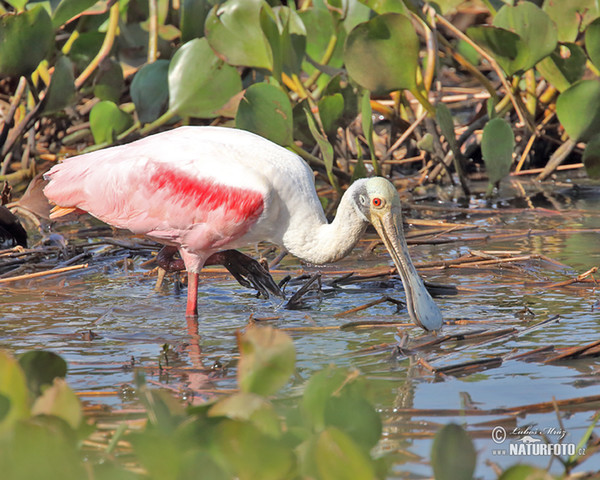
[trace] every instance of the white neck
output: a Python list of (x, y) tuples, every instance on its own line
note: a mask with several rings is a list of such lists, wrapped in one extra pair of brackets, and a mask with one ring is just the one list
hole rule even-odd
[(307, 262), (315, 264), (323, 264), (337, 261), (350, 253), (364, 232), (368, 224), (368, 220), (359, 212), (354, 204), (353, 193), (361, 182), (357, 181), (349, 188), (342, 197), (338, 207), (337, 214), (331, 224), (327, 223), (322, 211), (310, 217), (305, 216), (293, 220), (283, 239), (283, 244), (288, 251), (295, 256)]

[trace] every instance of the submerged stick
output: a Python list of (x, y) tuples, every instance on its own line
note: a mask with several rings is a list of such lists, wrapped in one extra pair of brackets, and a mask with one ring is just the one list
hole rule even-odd
[(69, 272), (77, 270), (85, 269), (90, 266), (86, 263), (86, 264), (77, 265), (61, 268), (28, 274), (19, 275), (17, 276), (0, 279), (0, 284), (9, 283), (11, 282), (25, 280), (42, 277), (56, 274)]

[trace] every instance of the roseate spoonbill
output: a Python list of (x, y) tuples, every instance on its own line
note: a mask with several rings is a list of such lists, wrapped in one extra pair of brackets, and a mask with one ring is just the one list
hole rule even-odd
[[(322, 264), (336, 261), (347, 255), (357, 243), (369, 223), (373, 224), (390, 253), (403, 282), (409, 315), (413, 322), (427, 330), (438, 330), (442, 324), (441, 312), (427, 291), (410, 258), (403, 231), (400, 199), (394, 186), (382, 177), (358, 180), (349, 187), (341, 199), (335, 219), (328, 224), (315, 189), (313, 172), (300, 157), (288, 150), (252, 133), (223, 127), (181, 127), (129, 143), (70, 158), (52, 168), (46, 175), (49, 182), (43, 193), (63, 211), (83, 210), (111, 225), (145, 235), (167, 246), (159, 260), (168, 267), (173, 264), (172, 256), (177, 248), (188, 273), (187, 315), (197, 315), (198, 273), (206, 263), (232, 264), (245, 257), (234, 249), (265, 240), (284, 247), (292, 254), (309, 263)], [(252, 282), (254, 276), (267, 283), (252, 263), (250, 275), (245, 275)]]

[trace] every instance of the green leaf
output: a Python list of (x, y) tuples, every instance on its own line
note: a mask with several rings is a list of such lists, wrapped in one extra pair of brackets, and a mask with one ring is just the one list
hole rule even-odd
[(142, 433), (131, 435), (129, 438), (133, 446), (136, 458), (147, 471), (152, 479), (159, 480), (176, 480), (180, 478), (179, 474), (182, 467), (185, 450), (169, 436), (157, 431), (151, 430)]
[(575, 42), (580, 31), (583, 31), (587, 25), (600, 15), (600, 6), (596, 0), (585, 0), (551, 1), (547, 0), (543, 2), (543, 9), (556, 24), (558, 32), (558, 40), (562, 42)]
[(535, 68), (542, 74), (544, 78), (561, 92), (567, 89), (574, 83), (581, 79), (585, 70), (586, 61), (586, 57), (582, 48), (573, 43), (568, 43), (563, 45), (559, 45), (555, 51), (549, 56), (540, 61)]
[(81, 422), (83, 416), (79, 399), (63, 378), (54, 378), (53, 385), (45, 389), (43, 393), (37, 398), (32, 407), (32, 414), (37, 415), (53, 415), (62, 419), (70, 425), (73, 429), (77, 429)]
[(491, 53), (509, 76), (530, 69), (542, 59), (553, 52), (557, 44), (557, 32), (554, 24), (546, 13), (531, 2), (523, 2), (515, 6), (504, 5), (498, 12), (493, 21), (493, 26), (478, 26), (467, 29), (467, 34)]
[(288, 97), (281, 89), (266, 83), (258, 83), (252, 85), (246, 90), (237, 110), (236, 119), (236, 127), (253, 132), (283, 146), (293, 144), (293, 117), (292, 108)]
[(359, 111), (359, 96), (356, 90), (349, 82), (342, 80), (342, 74), (337, 74), (330, 80), (323, 91), (322, 96), (331, 96), (337, 94), (341, 94), (343, 98), (343, 110), (337, 121), (337, 126), (343, 128), (350, 126), (355, 121)]
[(318, 102), (318, 106), (319, 116), (325, 132), (328, 137), (332, 139), (336, 134), (340, 119), (344, 111), (344, 100), (341, 93), (334, 93), (336, 94), (322, 96)]
[(327, 427), (319, 436), (316, 442), (316, 447), (315, 451), (316, 459), (316, 466), (322, 480), (345, 480), (349, 479), (358, 480), (373, 480), (375, 477), (375, 470), (370, 458), (350, 437), (335, 427)]
[(359, 0), (366, 5), (374, 11), (379, 14), (390, 13), (399, 13), (408, 14), (407, 10), (402, 0)]
[(266, 3), (262, 0), (230, 0), (225, 3), (217, 5), (210, 11), (205, 24), (205, 32), (211, 47), (230, 65), (247, 66), (272, 70), (273, 62), (271, 51), (260, 24), (260, 10)]
[(345, 391), (338, 395), (331, 396), (326, 404), (325, 415), (325, 421), (326, 425), (336, 427), (351, 437), (353, 441), (368, 451), (376, 445), (381, 437), (382, 427), (379, 415), (368, 401), (364, 397)]
[(115, 103), (119, 103), (124, 87), (123, 69), (119, 63), (112, 59), (108, 59), (102, 62), (94, 79), (94, 86), (93, 91), (95, 96), (101, 100), (108, 100)]
[(586, 146), (583, 155), (583, 161), (588, 177), (595, 179), (600, 179), (600, 133), (592, 137)]
[(72, 430), (65, 422), (55, 417), (39, 416), (27, 421), (18, 422), (10, 442), (2, 445), (0, 456), (0, 469), (4, 478), (17, 479), (76, 480), (89, 478), (89, 472), (84, 468), (80, 453), (77, 448), (77, 439)]
[(216, 111), (223, 106), (236, 94), (242, 90), (241, 80), (237, 71), (234, 67), (227, 65), (217, 57), (207, 42), (206, 38), (190, 40), (178, 50), (171, 61), (168, 74), (170, 111), (184, 117), (211, 118), (218, 116)]
[(8, 402), (9, 410), (0, 422), (0, 434), (12, 428), (17, 420), (28, 417), (30, 413), (29, 406), (29, 394), (24, 373), (17, 361), (3, 351), (0, 351), (0, 393)]
[(5, 15), (0, 18), (0, 65), (0, 75), (15, 76), (29, 75), (35, 71), (41, 61), (47, 56), (54, 42), (54, 33), (50, 17), (42, 5), (37, 5), (28, 11), (14, 15)]
[(401, 14), (389, 13), (383, 15), (379, 15), (366, 22), (359, 24), (351, 31), (346, 40), (343, 57), (348, 73), (358, 84), (376, 94), (381, 94), (400, 89), (415, 89), (419, 49), (419, 40), (409, 19)]
[(206, 19), (210, 11), (214, 4), (214, 2), (209, 0), (183, 0), (181, 3), (181, 15), (180, 19), (181, 37), (182, 44), (194, 38), (200, 38), (204, 36), (204, 27)]
[(592, 62), (596, 68), (600, 68), (600, 18), (598, 18), (588, 26), (585, 32), (585, 47), (589, 57)]
[(310, 132), (318, 145), (322, 155), (329, 181), (334, 188), (339, 191), (339, 186), (337, 179), (333, 173), (334, 161), (334, 151), (333, 147), (326, 137), (321, 132), (312, 113), (309, 108), (305, 108), (305, 113)]
[(361, 124), (363, 132), (368, 144), (371, 162), (377, 175), (380, 175), (380, 168), (376, 156), (374, 140), (373, 135), (374, 135), (374, 131), (372, 115), (372, 108), (370, 102), (370, 93), (365, 90), (362, 93), (360, 100), (361, 108)]
[(0, 394), (0, 424), (1, 424), (10, 411), (11, 406), (11, 402), (9, 398), (4, 395)]
[(121, 110), (115, 103), (108, 101), (101, 101), (94, 106), (90, 113), (90, 127), (96, 144), (105, 143), (105, 142), (112, 143), (115, 136), (123, 132), (133, 124), (133, 120), (131, 116)]
[[(342, 54), (345, 37), (345, 29), (336, 27), (339, 20), (334, 20), (331, 10), (322, 1), (318, 2), (313, 2), (313, 7), (298, 13), (306, 29), (306, 54), (312, 59), (317, 62), (321, 62), (327, 50), (330, 46), (331, 41), (335, 42), (331, 56), (327, 63), (327, 67), (340, 68), (343, 64)], [(305, 61), (303, 65), (304, 71), (310, 75), (317, 69), (311, 63)], [(325, 84), (328, 80), (328, 74), (319, 77), (319, 85)], [(334, 70), (329, 70), (331, 74)]]
[(329, 367), (316, 373), (311, 377), (306, 385), (303, 396), (300, 402), (299, 406), (306, 423), (316, 430), (322, 430), (325, 426), (325, 411), (329, 400), (334, 392), (341, 388), (348, 379), (348, 374), (345, 370)]
[(514, 465), (503, 472), (498, 478), (498, 480), (555, 480), (555, 478), (544, 469), (527, 465)]
[(450, 111), (446, 104), (440, 101), (436, 106), (436, 120), (441, 132), (445, 138), (455, 158), (461, 158), (462, 156), (456, 140), (456, 136), (454, 126), (454, 121)]
[(70, 20), (77, 15), (78, 15), (94, 5), (98, 0), (62, 0), (58, 5), (56, 9), (53, 13), (52, 21), (54, 28), (58, 28)]
[(482, 25), (468, 28), (466, 32), (468, 36), (491, 53), (502, 67), (509, 75), (521, 69), (523, 62), (522, 58), (526, 55), (526, 47), (519, 36), (515, 33), (505, 29), (493, 26)]
[(232, 466), (237, 478), (241, 480), (279, 480), (283, 478), (290, 478), (290, 472), (294, 464), (292, 452), (283, 442), (262, 433), (251, 424), (229, 420), (222, 423), (219, 427), (217, 439), (220, 454), (226, 459), (226, 464)]
[(431, 462), (436, 480), (472, 480), (476, 464), (476, 452), (471, 438), (461, 426), (452, 423), (445, 426), (436, 433), (432, 447), (431, 456)]
[(41, 394), (43, 386), (52, 385), (55, 378), (64, 378), (67, 373), (67, 365), (64, 359), (60, 356), (50, 351), (36, 350), (29, 351), (20, 356), (18, 361), (26, 376), (28, 388), (33, 395), (37, 397)]
[(269, 395), (274, 393), (287, 383), (295, 368), (295, 350), (292, 340), (287, 334), (270, 327), (254, 327), (249, 329), (239, 339), (239, 346), (241, 357), (238, 369), (238, 381), (241, 392), (254, 393), (262, 395)]
[(139, 120), (142, 124), (153, 122), (167, 109), (169, 100), (168, 85), (168, 80), (169, 60), (156, 60), (155, 62), (143, 66), (135, 75), (131, 84), (130, 91), (131, 97), (136, 109)]
[(72, 62), (66, 57), (60, 56), (55, 63), (54, 72), (52, 76), (47, 95), (47, 100), (44, 107), (44, 113), (48, 114), (60, 111), (71, 104), (75, 96), (74, 75)]
[(208, 413), (209, 417), (226, 417), (234, 420), (251, 422), (259, 431), (275, 438), (282, 436), (278, 417), (270, 403), (262, 396), (250, 393), (238, 393), (223, 398), (218, 401), (210, 408)]
[(286, 7), (276, 7), (272, 9), (268, 6), (264, 6), (261, 12), (261, 26), (270, 46), (273, 60), (273, 72), (275, 77), (279, 79), (281, 71), (290, 76), (294, 74), (300, 75), (302, 62), (304, 58), (306, 47), (306, 29), (299, 15), (294, 11)]
[(600, 81), (595, 80), (584, 80), (576, 83), (560, 94), (556, 102), (556, 111), (558, 118), (571, 139), (575, 141), (586, 141), (596, 135), (600, 130)]
[(553, 52), (557, 44), (557, 33), (555, 25), (547, 14), (533, 3), (529, 2), (522, 2), (513, 7), (506, 4), (499, 10), (493, 21), (494, 26), (512, 31), (519, 36), (523, 46), (518, 56), (518, 62), (511, 64), (510, 74), (527, 70), (537, 64), (540, 60)]
[(13, 6), (16, 10), (20, 12), (24, 10), (25, 5), (27, 4), (29, 0), (6, 0), (9, 5)]
[(491, 187), (509, 174), (512, 161), (512, 156), (514, 148), (514, 134), (510, 125), (503, 118), (494, 118), (488, 122), (484, 128), (481, 143), (482, 154), (489, 180)]

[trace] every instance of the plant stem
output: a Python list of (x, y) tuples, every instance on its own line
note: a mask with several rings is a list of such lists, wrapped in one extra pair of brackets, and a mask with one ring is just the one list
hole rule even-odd
[(111, 6), (110, 10), (108, 28), (102, 45), (97, 55), (90, 63), (75, 81), (75, 86), (78, 91), (81, 87), (99, 65), (104, 58), (106, 58), (110, 52), (114, 43), (118, 27), (119, 13), (119, 4), (117, 2)]

